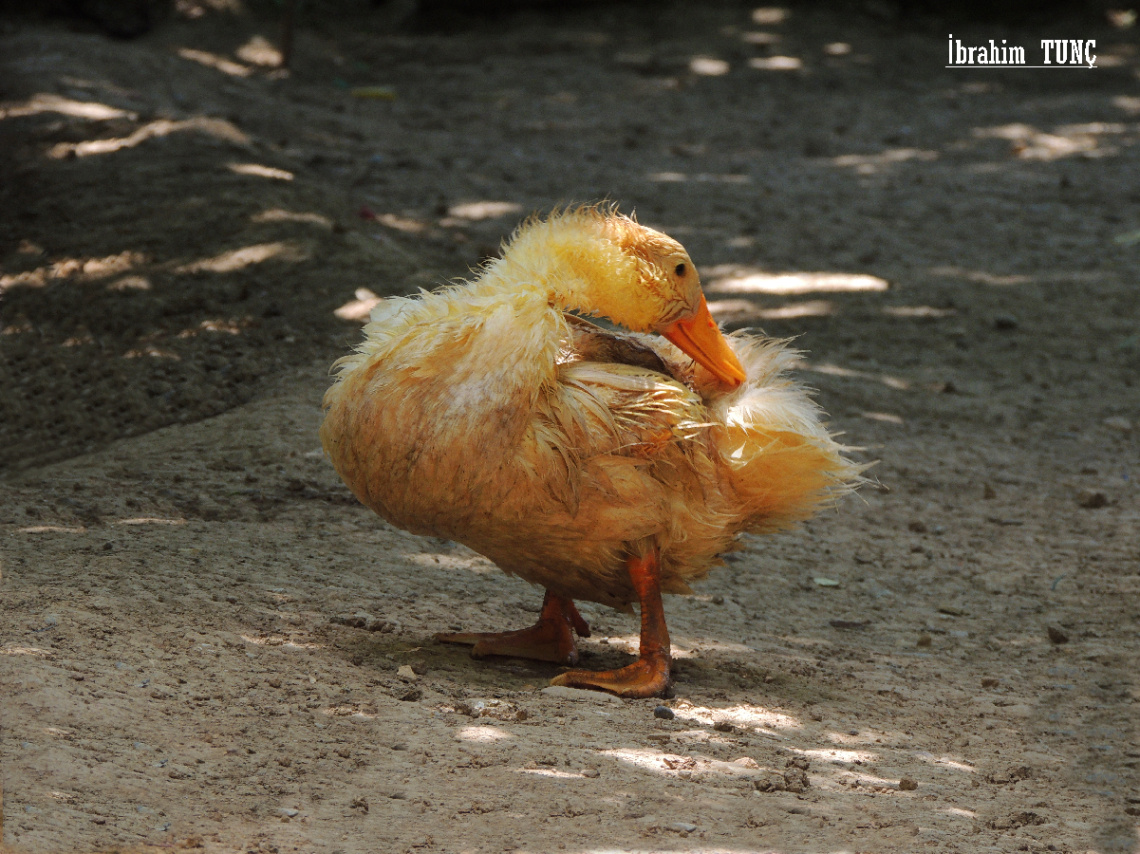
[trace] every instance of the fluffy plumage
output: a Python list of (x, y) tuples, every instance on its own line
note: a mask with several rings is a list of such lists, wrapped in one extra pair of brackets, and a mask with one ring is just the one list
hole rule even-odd
[[(680, 243), (609, 210), (590, 207), (562, 212), (521, 225), (499, 259), (487, 264), (474, 280), (413, 297), (387, 299), (376, 308), (356, 352), (336, 362), (336, 381), (326, 395), (322, 442), (336, 469), (361, 502), (399, 528), (462, 542), (506, 570), (568, 599), (587, 599), (623, 609), (638, 598), (625, 563), (633, 554), (659, 553), (661, 590), (682, 594), (707, 573), (740, 532), (773, 532), (806, 518), (857, 484), (860, 470), (829, 435), (809, 394), (787, 376), (795, 354), (782, 342), (740, 334), (727, 338), (747, 377), (735, 390), (663, 338), (643, 332), (664, 330), (704, 305), (696, 275)], [(634, 332), (610, 333), (567, 313), (603, 314)]]

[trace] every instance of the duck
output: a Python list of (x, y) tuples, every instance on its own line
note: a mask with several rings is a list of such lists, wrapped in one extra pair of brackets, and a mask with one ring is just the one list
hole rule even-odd
[[(606, 204), (562, 208), (526, 220), (472, 279), (378, 303), (356, 349), (333, 364), (334, 379), (323, 400), (322, 445), (335, 470), (360, 502), (399, 529), (462, 543), (506, 572), (545, 589), (536, 624), (510, 631), (439, 633), (436, 641), (468, 645), (474, 658), (510, 655), (569, 666), (551, 684), (636, 698), (668, 695), (672, 691), (671, 646), (661, 594), (685, 594), (739, 545), (740, 534), (772, 534), (807, 519), (859, 485), (863, 468), (828, 429), (812, 393), (790, 375), (799, 354), (785, 342), (747, 331), (724, 335), (710, 313), (697, 270), (681, 243)], [(627, 666), (601, 671), (578, 669), (578, 641), (591, 633), (574, 602), (583, 600), (641, 614), (639, 656)]]

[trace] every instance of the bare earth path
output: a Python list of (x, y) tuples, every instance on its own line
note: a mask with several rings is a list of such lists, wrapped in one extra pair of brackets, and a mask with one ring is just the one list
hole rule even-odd
[[(210, 14), (193, 22), (173, 18), (139, 41), (115, 42), (53, 22), (0, 22), (0, 776), (4, 846), (26, 853), (185, 849), (213, 852), (1114, 852), (1140, 852), (1140, 290), (1140, 74), (1135, 34), (1095, 19), (1016, 29), (733, 6), (589, 7), (553, 18), (530, 13), (433, 32), (397, 32), (353, 5), (301, 28), (291, 76), (270, 70), (275, 22)], [(430, 639), (436, 630), (513, 628), (532, 621), (541, 595), (459, 546), (396, 532), (355, 504), (322, 457), (316, 436), (327, 366), (354, 342), (369, 299), (465, 275), (529, 211), (608, 196), (688, 245), (720, 320), (799, 338), (806, 374), (838, 429), (876, 465), (878, 485), (793, 534), (750, 542), (691, 597), (666, 601), (680, 671), (670, 719), (653, 716), (658, 702), (540, 691), (558, 668), (503, 660), (477, 662)], [(996, 37), (1031, 46), (1048, 36), (1098, 39), (1099, 69), (1046, 72), (944, 69), (947, 31), (975, 45)], [(595, 636), (584, 644), (586, 667), (618, 666), (637, 642), (633, 618), (585, 604)]]

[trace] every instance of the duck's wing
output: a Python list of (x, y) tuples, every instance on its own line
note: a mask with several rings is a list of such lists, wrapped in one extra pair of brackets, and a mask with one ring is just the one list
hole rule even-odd
[(592, 362), (628, 365), (663, 374), (675, 378), (669, 366), (652, 347), (630, 334), (611, 331), (578, 316), (567, 314), (565, 318), (570, 332), (569, 339), (559, 356), (559, 364), (574, 362)]

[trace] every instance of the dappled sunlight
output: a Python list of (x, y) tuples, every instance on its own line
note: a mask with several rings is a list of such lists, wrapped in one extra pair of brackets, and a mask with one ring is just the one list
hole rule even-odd
[(152, 525), (175, 526), (187, 525), (187, 520), (183, 518), (141, 517), (133, 517), (118, 520), (113, 523), (117, 525), (128, 526)]
[(882, 313), (888, 316), (907, 319), (943, 318), (957, 315), (957, 310), (949, 308), (939, 308), (923, 305), (925, 306), (889, 306), (883, 308)]
[(717, 294), (755, 293), (777, 295), (797, 295), (817, 293), (882, 292), (889, 289), (890, 285), (886, 280), (869, 274), (854, 274), (831, 272), (812, 272), (774, 273), (739, 265), (717, 265), (706, 271), (708, 281), (705, 287), (706, 293)]
[(1140, 96), (1116, 96), (1112, 98), (1112, 104), (1119, 109), (1131, 116), (1140, 116)]
[(1108, 138), (1122, 137), (1129, 129), (1122, 123), (1093, 122), (1058, 126), (1048, 133), (1025, 123), (1014, 123), (984, 128), (974, 128), (974, 138), (1007, 140), (1010, 144), (1012, 153), (1020, 159), (1049, 161), (1076, 156), (1091, 158), (1108, 156), (1119, 153), (1119, 148), (1111, 143)]
[(152, 345), (148, 345), (140, 348), (133, 348), (124, 352), (123, 357), (128, 359), (141, 358), (155, 358), (168, 359), (174, 361), (182, 361), (182, 357), (178, 354), (172, 351), (163, 349)]
[(689, 70), (693, 73), (699, 76), (722, 76), (728, 73), (730, 69), (730, 64), (726, 61), (718, 58), (703, 56), (696, 56), (691, 59), (689, 63)]
[(843, 168), (851, 168), (859, 175), (871, 175), (876, 174), (893, 165), (913, 161), (928, 162), (938, 159), (938, 152), (929, 150), (910, 148), (888, 149), (879, 153), (868, 155), (860, 155), (852, 154), (836, 156), (830, 160), (833, 165)]
[(99, 121), (126, 118), (134, 121), (138, 117), (136, 113), (96, 102), (86, 102), (65, 98), (52, 93), (38, 93), (25, 101), (0, 107), (0, 120), (50, 112), (88, 120)]
[(586, 775), (580, 772), (569, 772), (546, 768), (522, 768), (515, 769), (516, 773), (528, 774), (535, 776), (559, 779), (587, 779)]
[(128, 272), (134, 268), (147, 262), (148, 258), (142, 253), (131, 251), (124, 251), (115, 255), (100, 257), (78, 258), (65, 258), (23, 273), (0, 276), (0, 292), (17, 286), (28, 287), (42, 287), (50, 282), (62, 280), (76, 280), (82, 282), (92, 282)]
[(278, 68), (282, 62), (282, 52), (263, 36), (259, 35), (254, 35), (244, 44), (235, 50), (235, 55), (245, 63), (270, 68)]
[(974, 773), (978, 770), (973, 765), (958, 758), (953, 758), (949, 756), (936, 756), (924, 753), (920, 753), (917, 757), (930, 764), (968, 773)]
[(759, 7), (752, 10), (751, 17), (752, 22), (761, 26), (771, 26), (785, 23), (790, 17), (790, 11), (787, 7), (769, 6)]
[(674, 171), (660, 171), (650, 173), (646, 176), (648, 180), (661, 183), (679, 183), (691, 181), (701, 183), (743, 184), (752, 183), (752, 176), (741, 173), (718, 174), (706, 173), (691, 174)]
[(213, 53), (201, 50), (189, 48), (179, 48), (176, 53), (182, 58), (219, 71), (231, 76), (240, 77), (247, 77), (255, 71), (247, 65), (242, 64)]
[(278, 208), (273, 208), (255, 214), (251, 217), (251, 221), (258, 224), (269, 223), (299, 223), (317, 225), (329, 230), (333, 229), (334, 223), (331, 218), (314, 212), (296, 212)]
[(190, 131), (201, 132), (211, 137), (245, 147), (250, 144), (249, 137), (230, 122), (222, 119), (203, 117), (196, 117), (191, 119), (178, 121), (166, 119), (159, 119), (145, 124), (126, 137), (87, 141), (76, 143), (58, 143), (48, 150), (48, 156), (53, 159), (63, 159), (71, 157), (83, 157), (113, 153), (121, 150), (133, 148), (149, 140), (168, 136), (175, 133)]
[(472, 221), (480, 221), (499, 218), (520, 213), (523, 207), (515, 202), (497, 201), (479, 201), (454, 205), (448, 208), (448, 217)]
[(11, 656), (29, 656), (35, 658), (47, 658), (55, 655), (55, 651), (29, 646), (5, 646), (0, 648), (0, 655)]
[(712, 726), (718, 723), (726, 723), (740, 728), (761, 731), (802, 729), (803, 725), (799, 719), (784, 713), (760, 706), (742, 704), (720, 707), (710, 707), (700, 706), (687, 702), (678, 702), (674, 708), (675, 715), (680, 718), (697, 722)]
[(905, 420), (901, 416), (891, 413), (875, 411), (860, 411), (860, 416), (866, 419), (901, 426), (905, 424)]
[(257, 637), (245, 634), (240, 634), (241, 639), (256, 646), (265, 647), (312, 650), (325, 649), (325, 645), (313, 642), (296, 640), (280, 635), (268, 635)]
[(977, 817), (977, 812), (971, 810), (955, 807), (948, 807), (943, 810), (946, 814), (957, 817), (970, 818), (972, 819)]
[(981, 270), (975, 270), (954, 266), (937, 266), (929, 270), (930, 275), (957, 278), (976, 283), (997, 286), (1008, 286), (1032, 283), (1031, 277), (1020, 274), (1012, 274), (1000, 275)]
[(771, 308), (764, 308), (744, 299), (731, 299), (727, 300), (713, 300), (708, 303), (710, 311), (719, 322), (742, 322), (755, 319), (762, 320), (790, 320), (808, 317), (822, 317), (836, 314), (836, 307), (832, 302), (820, 300), (809, 301)]
[(456, 733), (456, 737), (462, 740), (485, 743), (492, 743), (515, 738), (512, 734), (500, 728), (488, 725), (462, 727)]
[(763, 768), (754, 762), (741, 763), (670, 753), (651, 748), (602, 749), (597, 753), (630, 766), (664, 776), (686, 778), (694, 776), (716, 776), (750, 778), (755, 776), (758, 770), (775, 770)]
[(372, 311), (383, 299), (370, 290), (362, 287), (357, 289), (354, 294), (354, 299), (346, 303), (334, 310), (334, 315), (343, 320), (363, 322), (368, 321)]
[(151, 281), (148, 277), (139, 275), (126, 275), (108, 284), (107, 289), (111, 291), (123, 293), (135, 291), (149, 291), (153, 288)]
[(802, 367), (806, 370), (827, 375), (876, 381), (895, 390), (906, 391), (912, 389), (912, 383), (907, 380), (884, 373), (874, 373), (847, 368), (831, 363), (820, 363), (804, 362)]
[(286, 170), (254, 163), (228, 163), (227, 168), (236, 174), (260, 177), (283, 181), (294, 181), (295, 174)]
[(748, 66), (753, 69), (769, 71), (793, 71), (802, 69), (804, 65), (802, 60), (797, 57), (781, 55), (766, 57), (755, 57), (748, 60)]
[(195, 273), (200, 272), (229, 273), (274, 259), (295, 262), (307, 260), (307, 253), (294, 244), (284, 241), (277, 241), (246, 246), (239, 249), (230, 250), (208, 258), (182, 265), (175, 270), (179, 273)]
[(806, 749), (796, 748), (789, 748), (790, 751), (806, 758), (834, 764), (849, 764), (858, 762), (871, 763), (879, 760), (879, 753), (867, 751), (819, 748)]
[(181, 330), (175, 337), (183, 339), (192, 338), (202, 333), (221, 333), (231, 335), (238, 335), (249, 325), (250, 321), (237, 321), (226, 319), (218, 318), (204, 320), (199, 323), (197, 327)]
[(421, 566), (448, 569), (461, 569), (482, 575), (500, 572), (497, 567), (484, 557), (474, 554), (444, 554), (432, 553), (428, 554), (416, 552), (400, 555), (411, 563)]

